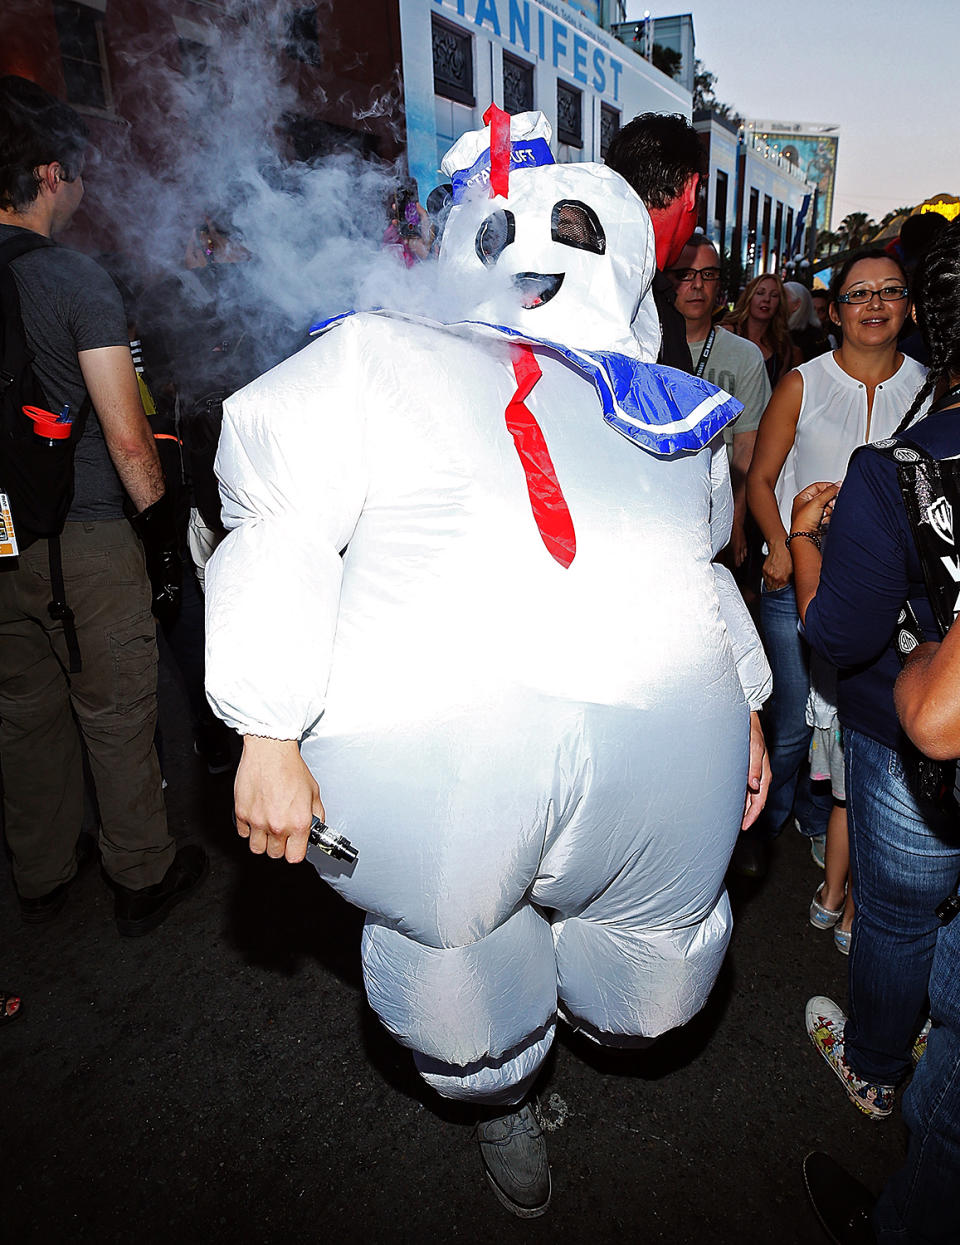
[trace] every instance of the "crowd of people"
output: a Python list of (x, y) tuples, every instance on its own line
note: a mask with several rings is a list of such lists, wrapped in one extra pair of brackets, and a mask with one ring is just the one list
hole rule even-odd
[[(960, 225), (918, 216), (896, 245), (851, 253), (819, 290), (764, 272), (731, 291), (715, 244), (694, 230), (703, 165), (699, 139), (685, 118), (644, 114), (617, 133), (603, 166), (552, 166), (537, 154), (543, 122), (488, 113), (486, 130), (464, 136), (443, 162), (448, 180), (422, 208), (405, 185), (394, 194), (384, 243), (407, 267), (429, 262), (465, 286), (495, 269), (521, 291), (510, 320), (492, 295), (467, 325), (414, 325), (386, 314), (347, 317), (278, 367), (222, 310), (252, 257), (213, 213), (188, 240), (182, 272), (164, 289), (165, 322), (153, 325), (122, 275), (54, 242), (83, 196), (84, 126), (71, 110), (22, 78), (0, 79), (0, 249), (5, 343), (17, 316), (50, 422), (74, 423), (73, 491), (58, 527), (16, 525), (31, 477), (1, 500), (17, 539), (0, 566), (0, 755), (5, 839), (23, 922), (55, 920), (81, 864), (98, 855), (122, 936), (147, 935), (201, 884), (209, 866), (202, 847), (174, 842), (166, 826), (157, 702), (158, 653), (176, 664), (188, 690), (197, 750), (213, 773), (236, 770), (236, 826), (256, 853), (314, 864), (326, 881), (367, 912), (363, 950), (367, 997), (439, 1095), (475, 1102), (483, 1168), (498, 1199), (519, 1218), (540, 1216), (550, 1201), (549, 1165), (532, 1089), (560, 1017), (606, 1045), (642, 1047), (695, 1015), (714, 982), (729, 936), (726, 868), (762, 879), (774, 837), (795, 827), (825, 874), (810, 902), (810, 923), (850, 958), (848, 1002), (811, 998), (806, 1031), (855, 1107), (876, 1120), (892, 1115), (901, 1084), (912, 1150), (876, 1202), (824, 1154), (807, 1157), (807, 1188), (828, 1233), (839, 1241), (953, 1241), (960, 1179), (960, 995), (957, 984), (960, 830), (955, 782), (960, 740), (953, 461), (960, 456)], [(4, 407), (4, 472), (27, 437)], [(699, 720), (677, 765), (677, 724), (695, 697)], [(325, 853), (326, 815), (358, 845)], [(0, 993), (0, 1026), (23, 1016), (19, 995)], [(673, 599), (673, 632), (664, 639), (659, 599)], [(487, 160), (480, 199), (462, 185)], [(79, 833), (92, 798), (96, 839)], [(667, 780), (666, 744), (683, 793)]]

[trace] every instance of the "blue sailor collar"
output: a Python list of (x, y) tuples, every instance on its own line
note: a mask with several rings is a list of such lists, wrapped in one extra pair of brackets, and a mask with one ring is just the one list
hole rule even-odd
[[(535, 338), (508, 327), (476, 321), (445, 323), (406, 313), (378, 310), (367, 313), (409, 321), (459, 336), (499, 340), (544, 349), (556, 354), (592, 383), (599, 398), (605, 422), (632, 443), (658, 457), (697, 453), (742, 412), (742, 404), (723, 390), (695, 376), (663, 365), (647, 363), (620, 353), (580, 350), (547, 340)], [(356, 312), (346, 312), (311, 326), (310, 336), (322, 334)]]

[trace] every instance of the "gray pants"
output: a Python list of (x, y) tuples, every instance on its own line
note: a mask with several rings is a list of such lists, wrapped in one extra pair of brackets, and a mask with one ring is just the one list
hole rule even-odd
[(174, 856), (175, 845), (167, 830), (160, 771), (153, 743), (157, 709), (157, 647), (142, 549), (127, 521), (68, 522), (61, 539), (66, 600), (74, 613), (83, 671), (70, 676), (62, 622), (50, 620), (47, 609), (51, 596), (47, 541), (37, 542), (21, 555), (16, 570), (0, 570), (0, 762), (3, 777), (5, 828), (17, 890), (24, 899), (43, 896), (76, 873), (75, 848), (83, 813), (82, 735), (94, 781), (101, 822), (100, 846), (104, 868), (113, 881), (135, 890), (161, 881)]

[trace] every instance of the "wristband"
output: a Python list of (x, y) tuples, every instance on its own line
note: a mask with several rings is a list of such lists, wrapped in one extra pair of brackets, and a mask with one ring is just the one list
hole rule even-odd
[(794, 531), (789, 534), (785, 541), (785, 547), (789, 550), (791, 541), (800, 538), (808, 539), (814, 543), (818, 551), (822, 551), (822, 545), (820, 537), (815, 532), (803, 531)]

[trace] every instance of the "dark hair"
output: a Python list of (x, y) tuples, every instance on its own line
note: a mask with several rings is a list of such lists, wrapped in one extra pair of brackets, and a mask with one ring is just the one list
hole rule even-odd
[(81, 173), (87, 138), (86, 126), (74, 110), (29, 80), (14, 75), (0, 76), (0, 209), (22, 211), (35, 201), (39, 192), (36, 168), (57, 161), (62, 167), (64, 181), (73, 181)]
[(850, 273), (854, 266), (864, 260), (878, 260), (891, 262), (899, 268), (904, 278), (904, 285), (908, 284), (907, 274), (900, 260), (880, 248), (867, 248), (851, 256), (835, 271), (829, 287), (829, 300), (831, 304), (837, 304), (837, 300)]
[(818, 298), (823, 298), (829, 302), (830, 300), (830, 293), (828, 289), (821, 287), (816, 287), (811, 289), (811, 297), (815, 299)]
[(947, 225), (945, 217), (936, 212), (925, 212), (909, 217), (903, 224), (900, 231), (900, 244), (905, 262), (909, 264), (918, 262), (922, 255)]
[(705, 173), (704, 152), (697, 133), (687, 119), (679, 114), (644, 113), (634, 118), (615, 135), (606, 154), (605, 163), (627, 181), (649, 208), (662, 209), (681, 194), (691, 175)]
[(901, 432), (908, 426), (927, 398), (941, 382), (960, 372), (960, 222), (953, 222), (940, 231), (921, 259), (915, 274), (914, 291), (915, 317), (924, 342), (929, 352), (930, 364), (926, 379), (896, 431)]

